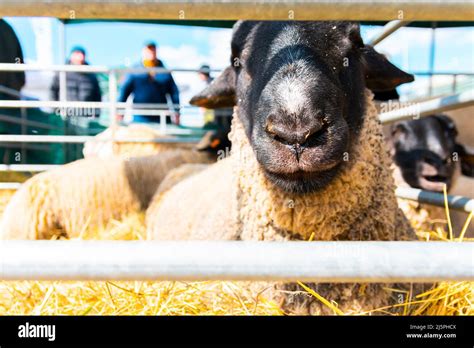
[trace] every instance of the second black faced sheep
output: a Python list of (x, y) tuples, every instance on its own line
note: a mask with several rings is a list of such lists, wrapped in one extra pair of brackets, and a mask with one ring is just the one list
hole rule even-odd
[[(445, 185), (449, 194), (457, 186), (464, 195), (468, 187), (462, 188), (464, 180), (463, 176), (474, 177), (474, 154), (469, 153), (469, 149), (458, 142), (456, 138), (458, 133), (454, 120), (445, 115), (433, 115), (418, 119), (399, 122), (392, 126), (390, 144), (394, 162), (394, 176), (397, 186), (418, 188), (428, 191), (442, 193)], [(432, 231), (438, 226), (446, 230), (445, 226), (447, 218), (445, 209), (425, 204), (399, 199), (399, 205), (416, 229)], [(458, 236), (468, 215), (460, 212), (452, 211), (450, 213), (454, 233)], [(471, 235), (474, 231), (472, 225), (468, 230)]]

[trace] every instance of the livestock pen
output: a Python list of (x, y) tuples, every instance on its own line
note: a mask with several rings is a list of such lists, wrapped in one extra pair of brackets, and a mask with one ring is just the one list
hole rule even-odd
[[(374, 282), (396, 281), (415, 282), (438, 281), (433, 288), (413, 298), (409, 292), (400, 294), (399, 304), (390, 308), (379, 308), (378, 312), (427, 315), (439, 314), (474, 315), (474, 248), (464, 234), (465, 228), (450, 240), (445, 231), (418, 231), (421, 241), (407, 244), (398, 242), (318, 242), (298, 243), (210, 243), (187, 242), (166, 244), (146, 241), (142, 214), (136, 214), (122, 221), (111, 221), (106, 229), (85, 232), (80, 241), (0, 242), (0, 314), (271, 314), (283, 314), (276, 304), (259, 300), (259, 294), (246, 288), (244, 281), (290, 280), (299, 282), (302, 291), (307, 291), (330, 308), (336, 314), (344, 314), (333, 304), (305, 286), (308, 281), (341, 282), (355, 281)], [(359, 2), (356, 11), (349, 1), (304, 3), (296, 1), (292, 6), (273, 3), (246, 6), (233, 2), (213, 2), (218, 6), (209, 12), (209, 4), (196, 4), (188, 9), (184, 5), (187, 19), (235, 20), (239, 17), (259, 19), (287, 19), (288, 11), (294, 11), (297, 19), (317, 19), (392, 20), (400, 7), (376, 1)], [(33, 66), (26, 64), (0, 64), (0, 71), (24, 71), (34, 69), (61, 72), (60, 86), (62, 99), (58, 102), (22, 101), (0, 101), (1, 108), (74, 107), (104, 108), (112, 115), (122, 112), (131, 106), (116, 102), (117, 74), (133, 70), (112, 70), (107, 67)], [(151, 6), (152, 2), (142, 2), (140, 7), (133, 1), (126, 1), (119, 7), (109, 6), (97, 13), (94, 2), (74, 5), (78, 15), (87, 18), (118, 18), (122, 17), (174, 19), (183, 6), (172, 2)], [(387, 23), (371, 43), (375, 45), (409, 21), (424, 20), (469, 20), (469, 8), (457, 3), (452, 8), (437, 2), (404, 2), (405, 19)], [(65, 71), (100, 72), (109, 75), (109, 102), (93, 103), (68, 102), (65, 97)], [(464, 108), (474, 104), (474, 94), (472, 89), (438, 97), (416, 104), (416, 111), (408, 107), (380, 114), (380, 121), (387, 123), (412, 117), (414, 112), (421, 117), (437, 112)], [(474, 204), (473, 198), (430, 193), (414, 189), (398, 188), (399, 197), (467, 212), (465, 229), (472, 219)], [(0, 13), (7, 15), (52, 15), (62, 19), (69, 14), (67, 3), (58, 2), (41, 2), (33, 8), (7, 2), (0, 4)], [(86, 141), (124, 141), (120, 138), (100, 139), (86, 136), (0, 135), (1, 143), (82, 143)], [(11, 172), (37, 172), (53, 168), (47, 165), (3, 164), (0, 170)], [(168, 105), (148, 105), (145, 112), (163, 117)], [(174, 143), (198, 141), (196, 137), (181, 138), (173, 134), (173, 139), (155, 140)], [(0, 185), (9, 194), (18, 187), (19, 183), (10, 181)], [(144, 105), (132, 105), (133, 110), (144, 109)], [(127, 139), (126, 142), (144, 142), (139, 139)], [(326, 11), (315, 11), (319, 3)], [(167, 132), (165, 122), (161, 122), (163, 132)], [(231, 15), (230, 8), (239, 10)], [(116, 240), (131, 240), (135, 242), (120, 242)], [(183, 69), (172, 69), (172, 71), (190, 71)], [(157, 73), (169, 70), (154, 69)], [(116, 241), (97, 241), (109, 238)]]

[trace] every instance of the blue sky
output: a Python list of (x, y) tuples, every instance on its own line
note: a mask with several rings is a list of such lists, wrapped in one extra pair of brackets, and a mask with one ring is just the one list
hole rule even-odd
[[(141, 24), (113, 22), (114, 23), (91, 23), (75, 24), (66, 26), (67, 52), (75, 45), (81, 45), (87, 50), (89, 63), (97, 65), (120, 66), (133, 64), (139, 60), (141, 47), (144, 41), (152, 39), (159, 44), (159, 54), (168, 67), (198, 68), (202, 63), (208, 63), (215, 68), (222, 68), (228, 63), (230, 30), (224, 29), (163, 25)], [(388, 55), (395, 64), (408, 71), (427, 71), (429, 67), (429, 50), (431, 30), (420, 28), (402, 28), (377, 46), (377, 50)], [(474, 72), (474, 27), (460, 28), (437, 29), (436, 36), (435, 71)], [(51, 37), (53, 63), (60, 64), (58, 38), (58, 21), (54, 19), (8, 18), (6, 19), (12, 25), (20, 39), (26, 60), (31, 61), (44, 60), (45, 47), (41, 47), (45, 41), (36, 42), (33, 28), (39, 23), (42, 28), (47, 27)], [(198, 82), (187, 75), (176, 75), (177, 82), (193, 86)], [(363, 27), (362, 34), (365, 39), (369, 38), (381, 27)], [(416, 83), (403, 88), (416, 90)], [(420, 77), (417, 84), (427, 84)], [(43, 48), (43, 56), (37, 52)], [(441, 82), (448, 78), (440, 78)]]
[[(194, 46), (199, 54), (206, 56), (210, 49), (210, 38), (212, 34), (230, 30), (212, 28), (179, 26), (175, 25), (160, 25), (111, 22), (113, 23), (89, 23), (66, 25), (66, 49), (68, 53), (74, 45), (82, 45), (86, 49), (90, 64), (119, 66), (131, 62), (139, 61), (141, 48), (144, 42), (150, 39), (156, 41), (159, 47), (167, 47)], [(27, 59), (37, 60), (37, 53), (35, 47), (35, 38), (31, 18), (14, 18), (10, 17), (6, 19), (12, 26), (19, 37)], [(58, 37), (59, 39), (58, 21), (54, 19), (47, 19), (51, 22), (55, 55), (54, 54), (55, 63), (60, 63)], [(179, 62), (169, 62), (169, 66), (179, 66)], [(197, 61), (196, 65), (202, 63)]]

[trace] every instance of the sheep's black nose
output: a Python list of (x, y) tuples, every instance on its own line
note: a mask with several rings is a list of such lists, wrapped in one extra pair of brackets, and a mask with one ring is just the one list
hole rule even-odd
[(286, 145), (294, 145), (297, 149), (315, 145), (315, 141), (321, 134), (323, 127), (323, 123), (317, 120), (311, 121), (300, 125), (296, 125), (288, 122), (283, 122), (276, 120), (272, 117), (269, 117), (267, 121), (265, 129), (268, 135), (277, 141)]

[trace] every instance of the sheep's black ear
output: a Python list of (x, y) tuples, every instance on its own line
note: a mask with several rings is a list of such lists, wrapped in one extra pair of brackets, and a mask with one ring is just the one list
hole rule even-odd
[(190, 101), (191, 105), (212, 109), (216, 108), (231, 107), (236, 104), (235, 91), (235, 72), (233, 68), (229, 66), (207, 87), (202, 91), (193, 97)]
[(461, 171), (463, 175), (470, 177), (474, 177), (474, 149), (470, 148), (467, 147), (461, 144), (456, 144), (456, 149), (454, 150), (458, 153), (459, 159), (461, 162)]
[(454, 121), (448, 116), (443, 114), (437, 114), (432, 116), (439, 121), (446, 133), (455, 138), (458, 134), (457, 128)]
[(362, 53), (364, 65), (364, 71), (367, 88), (375, 92), (389, 91), (402, 84), (414, 81), (414, 76), (401, 70), (387, 60), (385, 56), (375, 51), (375, 49), (369, 45), (365, 45), (362, 49)]

